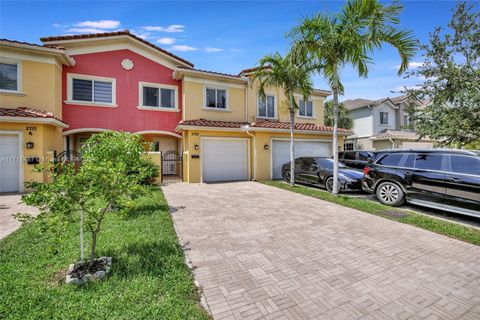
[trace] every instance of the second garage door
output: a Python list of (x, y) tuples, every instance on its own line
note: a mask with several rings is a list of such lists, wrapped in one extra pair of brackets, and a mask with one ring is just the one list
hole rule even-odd
[(248, 180), (248, 139), (216, 138), (202, 138), (202, 178), (203, 182), (230, 181), (235, 181)]
[[(290, 161), (290, 141), (284, 140), (273, 140), (272, 161), (272, 179), (282, 179), (282, 172), (281, 172), (283, 164), (284, 164)], [(295, 158), (306, 156), (321, 157), (331, 157), (332, 154), (331, 149), (331, 144), (327, 142), (313, 141), (295, 141)]]

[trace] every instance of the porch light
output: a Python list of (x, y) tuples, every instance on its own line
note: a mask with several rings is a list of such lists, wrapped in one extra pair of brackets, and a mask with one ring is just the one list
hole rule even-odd
[(195, 150), (199, 150), (199, 145), (197, 144), (195, 144), (194, 147)]
[(32, 142), (27, 142), (26, 144), (26, 148), (29, 149), (33, 149), (34, 147), (34, 143)]
[(264, 145), (264, 150), (269, 150), (269, 145), (267, 144)]

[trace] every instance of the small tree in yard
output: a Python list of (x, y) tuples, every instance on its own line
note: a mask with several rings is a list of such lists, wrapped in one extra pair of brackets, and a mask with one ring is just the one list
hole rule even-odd
[(120, 213), (130, 208), (135, 198), (148, 191), (141, 183), (147, 179), (146, 175), (150, 175), (153, 164), (145, 160), (146, 147), (140, 136), (120, 132), (106, 131), (92, 136), (82, 148), (82, 163), (77, 169), (71, 164), (60, 165), (54, 170), (51, 183), (38, 184), (32, 185), (33, 192), (22, 197), (24, 203), (40, 208), (41, 212), (38, 218), (49, 226), (65, 226), (72, 222), (77, 221), (79, 216), (84, 216), (84, 229), (91, 234), (91, 242), (89, 260), (89, 269), (94, 262), (96, 255), (97, 238), (106, 215), (112, 212)]
[(410, 93), (422, 99), (429, 99), (430, 101), (424, 109), (411, 114), (415, 129), (422, 137), (427, 136), (438, 140), (441, 144), (456, 147), (477, 148), (480, 140), (480, 12), (475, 9), (479, 4), (471, 3), (459, 3), (448, 26), (452, 32), (442, 35), (443, 29), (438, 26), (430, 36), (430, 43), (420, 46), (424, 52), (425, 62), (420, 68), (410, 72), (410, 76), (418, 77), (425, 80), (419, 88), (409, 90)]

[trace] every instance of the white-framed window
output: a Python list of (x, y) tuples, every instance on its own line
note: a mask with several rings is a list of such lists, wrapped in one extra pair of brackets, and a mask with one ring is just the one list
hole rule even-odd
[(116, 106), (116, 80), (112, 78), (85, 75), (75, 74), (67, 74), (67, 102), (75, 104), (95, 105), (104, 106)]
[(143, 82), (139, 82), (139, 109), (156, 110), (178, 110), (178, 90), (177, 86), (171, 85), (160, 84)]
[(404, 114), (403, 117), (403, 124), (404, 126), (408, 126), (410, 122), (409, 121), (409, 116), (406, 114)]
[(313, 118), (313, 102), (310, 100), (305, 102), (303, 99), (300, 99), (299, 102), (298, 107), (299, 105), (299, 116)]
[(389, 123), (389, 113), (387, 112), (380, 112), (380, 124), (383, 125), (388, 125)]
[(204, 107), (208, 109), (212, 109), (227, 110), (228, 108), (228, 92), (227, 88), (211, 87), (205, 87), (204, 94)]
[(276, 100), (274, 95), (268, 95), (269, 94), (262, 96), (263, 95), (258, 95), (257, 117), (264, 118), (276, 118)]
[(10, 92), (15, 93), (21, 92), (22, 83), (21, 79), (22, 71), (21, 73), (22, 65), (20, 61), (0, 58), (0, 92)]
[(344, 149), (345, 151), (349, 151), (354, 150), (354, 142), (350, 141), (346, 141), (345, 143), (344, 141)]

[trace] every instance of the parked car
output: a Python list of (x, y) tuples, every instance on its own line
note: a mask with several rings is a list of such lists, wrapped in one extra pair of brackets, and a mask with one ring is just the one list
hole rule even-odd
[(339, 161), (343, 163), (347, 166), (351, 168), (362, 169), (368, 164), (368, 160), (372, 158), (374, 156), (374, 152), (372, 151), (358, 150), (357, 151), (353, 150), (354, 151), (343, 151), (339, 152)]
[[(325, 157), (300, 157), (295, 160), (295, 180), (300, 183), (306, 183), (320, 186), (331, 192), (333, 188), (333, 160)], [(348, 191), (361, 190), (361, 181), (364, 173), (350, 169), (344, 164), (339, 162), (339, 173), (340, 191)], [(290, 161), (282, 166), (282, 175), (284, 180), (288, 182), (290, 181)]]
[(480, 217), (480, 153), (458, 150), (447, 150), (431, 149), (429, 150), (392, 150), (378, 152), (374, 160), (365, 167), (362, 187), (365, 191), (376, 194), (377, 199), (384, 204), (392, 206), (398, 206), (406, 202), (427, 207), (473, 216)]

